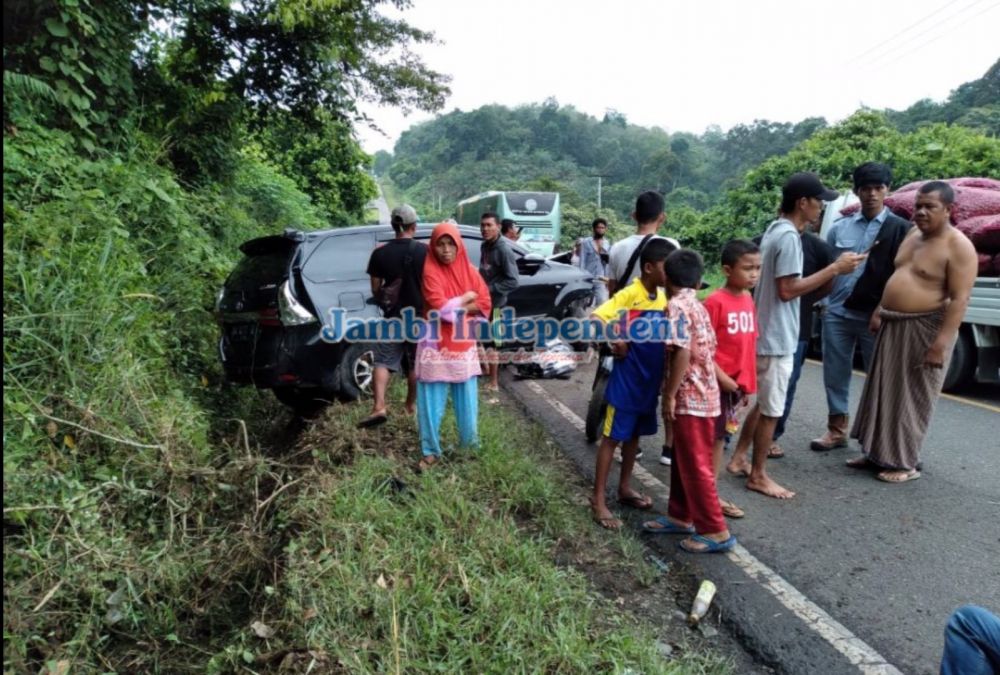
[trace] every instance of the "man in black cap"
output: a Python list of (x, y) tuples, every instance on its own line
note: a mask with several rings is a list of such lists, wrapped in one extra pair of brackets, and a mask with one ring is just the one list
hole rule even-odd
[(823, 186), (819, 178), (813, 173), (798, 173), (791, 176), (783, 186), (780, 217), (768, 226), (761, 243), (762, 269), (755, 296), (759, 334), (757, 345), (757, 404), (746, 422), (750, 425), (756, 417), (752, 464), (748, 464), (745, 451), (738, 447), (728, 466), (730, 472), (748, 475), (747, 488), (775, 498), (788, 499), (795, 495), (771, 479), (766, 472), (766, 462), (776, 424), (782, 415), (799, 335), (800, 297), (825, 285), (838, 275), (852, 272), (865, 259), (864, 255), (848, 252), (823, 269), (808, 277), (802, 278), (803, 255), (800, 235), (810, 223), (815, 223), (820, 217), (824, 201), (834, 200), (839, 194)]
[[(392, 210), (391, 223), (396, 238), (375, 249), (370, 256), (367, 272), (370, 276), (372, 294), (378, 300), (385, 318), (398, 318), (404, 308), (412, 308), (416, 316), (421, 314), (423, 302), (421, 284), (423, 267), (427, 252), (427, 245), (414, 239), (418, 217), (412, 206), (404, 204)], [(360, 429), (374, 427), (387, 422), (386, 392), (391, 372), (406, 374), (408, 385), (405, 409), (408, 414), (414, 414), (416, 398), (415, 344), (406, 342), (389, 342), (379, 341), (374, 346), (373, 405), (370, 415), (357, 424)]]
[(858, 212), (841, 218), (834, 222), (827, 236), (827, 243), (838, 251), (869, 252), (869, 258), (852, 273), (835, 279), (823, 318), (822, 340), (823, 348), (823, 376), (828, 406), (828, 423), (826, 433), (811, 442), (810, 447), (817, 452), (847, 446), (849, 392), (855, 348), (860, 344), (865, 370), (869, 371), (875, 342), (874, 336), (869, 330), (869, 321), (887, 282), (894, 272), (894, 259), (911, 225), (908, 221), (893, 214), (884, 204), (892, 179), (891, 169), (885, 164), (868, 162), (857, 167), (853, 174), (854, 192), (860, 199), (861, 207)]

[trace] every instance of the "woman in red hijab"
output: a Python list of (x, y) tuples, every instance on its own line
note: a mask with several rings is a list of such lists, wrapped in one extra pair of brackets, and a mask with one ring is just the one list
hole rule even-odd
[(450, 391), (455, 410), (461, 446), (476, 447), (478, 443), (477, 419), (478, 415), (478, 377), (480, 373), (475, 324), (481, 323), (491, 310), (489, 291), (477, 268), (471, 264), (457, 226), (451, 223), (440, 223), (432, 231), (430, 250), (425, 262), (422, 285), (425, 317), (440, 327), (436, 338), (426, 338), (417, 345), (416, 362), (418, 422), (423, 456), (419, 465), (421, 469), (429, 468), (441, 457), (440, 430)]

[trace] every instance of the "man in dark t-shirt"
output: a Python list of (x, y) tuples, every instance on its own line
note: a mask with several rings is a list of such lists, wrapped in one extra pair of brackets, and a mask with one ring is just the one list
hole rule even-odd
[[(421, 282), (424, 262), (427, 254), (427, 245), (415, 240), (417, 217), (415, 210), (410, 206), (405, 204), (392, 210), (391, 223), (397, 237), (372, 251), (367, 270), (371, 280), (372, 295), (377, 299), (386, 297), (386, 290), (399, 281), (398, 300), (387, 308), (382, 301), (384, 318), (398, 318), (404, 308), (412, 308), (418, 317), (422, 311), (423, 305)], [(416, 400), (416, 383), (414, 367), (415, 347), (414, 343), (379, 341), (374, 345), (373, 404), (372, 413), (358, 424), (359, 428), (367, 428), (377, 426), (387, 421), (387, 410), (385, 396), (391, 372), (405, 372), (408, 380), (408, 390), (405, 408), (408, 414), (413, 414)]]
[[(769, 457), (775, 458), (785, 455), (777, 441), (784, 434), (786, 423), (791, 411), (798, 382), (812, 336), (814, 304), (829, 294), (832, 287), (832, 281), (822, 287), (802, 297), (800, 304), (800, 324), (797, 348), (794, 356), (792, 373), (788, 386), (783, 414), (777, 423), (773, 437), (773, 443), (769, 451)], [(803, 256), (803, 266), (802, 277), (807, 277), (830, 265), (837, 257), (833, 248), (817, 235), (807, 230), (801, 236)], [(762, 236), (758, 236), (754, 241), (759, 244)]]
[[(774, 442), (770, 451), (771, 456), (780, 456), (783, 452), (777, 442), (784, 432), (786, 422), (790, 414), (796, 390), (797, 382), (800, 377), (812, 335), (814, 304), (829, 294), (832, 288), (832, 281), (819, 289), (802, 297), (800, 305), (800, 329), (797, 347), (793, 363), (793, 369), (787, 392), (784, 412), (777, 425), (773, 436)], [(822, 238), (808, 231), (802, 234), (803, 258), (803, 277), (809, 276), (833, 263), (837, 256), (835, 251)]]

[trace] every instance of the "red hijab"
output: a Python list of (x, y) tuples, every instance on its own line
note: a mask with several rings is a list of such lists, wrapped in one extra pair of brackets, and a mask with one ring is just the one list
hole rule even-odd
[[(478, 297), (476, 302), (482, 317), (465, 317), (466, 335), (474, 335), (473, 326), (482, 318), (489, 318), (491, 303), (488, 288), (478, 270), (470, 261), (462, 238), (456, 225), (449, 223), (439, 223), (432, 232), (429, 251), (424, 264), (422, 288), (423, 292), (425, 313), (434, 310), (440, 311), (447, 302), (470, 291), (475, 291)], [(454, 341), (453, 336), (453, 327), (451, 323), (442, 322), (440, 348), (455, 351), (464, 351), (474, 347), (476, 343), (472, 340)], [(444, 264), (437, 259), (436, 245), (442, 236), (450, 236), (457, 246), (456, 259), (449, 264)]]

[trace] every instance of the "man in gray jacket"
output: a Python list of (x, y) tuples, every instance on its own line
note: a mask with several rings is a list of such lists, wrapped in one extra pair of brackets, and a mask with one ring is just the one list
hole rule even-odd
[[(480, 265), (479, 270), (489, 289), (493, 311), (492, 317), (495, 327), (501, 309), (506, 306), (509, 294), (519, 287), (519, 279), (515, 256), (506, 239), (501, 235), (499, 218), (496, 213), (486, 212), (481, 217), (480, 227), (483, 240), (481, 248)], [(494, 351), (490, 356), (489, 369), (490, 381), (486, 388), (492, 391), (498, 391), (499, 365)], [(494, 347), (500, 347), (500, 341), (494, 338)]]
[(607, 281), (608, 273), (609, 253), (613, 242), (606, 235), (608, 227), (606, 219), (598, 218), (593, 221), (592, 228), (593, 236), (579, 240), (579, 267), (594, 277), (594, 306), (600, 306), (609, 298)]

